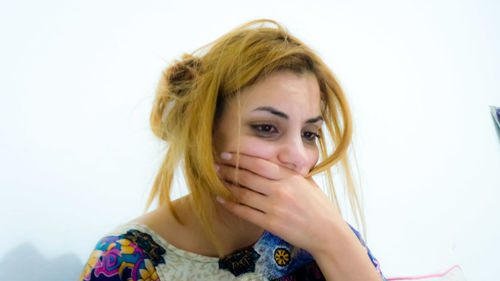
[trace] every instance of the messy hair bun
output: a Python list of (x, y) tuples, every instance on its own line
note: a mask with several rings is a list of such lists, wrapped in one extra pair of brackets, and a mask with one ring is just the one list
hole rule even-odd
[(178, 103), (181, 99), (185, 100), (189, 96), (189, 92), (193, 89), (201, 68), (201, 60), (195, 56), (184, 54), (180, 60), (176, 60), (163, 72), (159, 82), (150, 118), (150, 122), (153, 133), (162, 140), (168, 141), (172, 134), (184, 115), (185, 111), (181, 105), (183, 103)]
[(166, 77), (169, 84), (169, 89), (174, 95), (179, 96), (183, 96), (191, 87), (193, 82), (198, 75), (201, 64), (200, 58), (190, 55), (184, 54), (181, 60), (175, 62), (174, 64), (167, 68), (166, 72), (164, 74)]

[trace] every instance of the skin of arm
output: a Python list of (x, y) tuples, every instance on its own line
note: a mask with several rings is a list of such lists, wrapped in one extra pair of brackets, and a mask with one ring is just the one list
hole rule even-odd
[(240, 154), (237, 169), (235, 156), (228, 152), (221, 154), (221, 159), (216, 168), (221, 178), (238, 202), (234, 202), (217, 197), (217, 201), (225, 208), (232, 213), (279, 236), (295, 246), (305, 249), (314, 257), (326, 280), (343, 280), (348, 281), (361, 280), (366, 281), (382, 279), (373, 265), (364, 248), (332, 203), (311, 178), (307, 178), (288, 169), (261, 158)]
[(369, 258), (366, 251), (347, 224), (338, 224), (333, 228), (338, 228), (331, 233), (335, 240), (324, 245), (321, 250), (318, 250), (312, 254), (316, 262), (327, 280), (348, 280), (352, 281), (373, 280), (383, 280)]

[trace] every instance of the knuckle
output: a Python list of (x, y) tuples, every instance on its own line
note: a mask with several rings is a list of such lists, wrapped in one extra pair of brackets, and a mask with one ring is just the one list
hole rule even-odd
[(283, 197), (283, 191), (279, 188), (273, 188), (272, 191), (272, 196), (279, 200), (281, 200)]
[(284, 185), (283, 187), (275, 188), (275, 195), (279, 200), (283, 200), (285, 201), (290, 198), (290, 195), (288, 190)]

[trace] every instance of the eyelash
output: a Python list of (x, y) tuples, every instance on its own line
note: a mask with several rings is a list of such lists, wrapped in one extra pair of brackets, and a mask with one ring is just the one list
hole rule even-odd
[[(256, 125), (251, 125), (252, 129), (257, 132), (258, 135), (262, 137), (271, 137), (271, 133), (272, 134), (277, 132), (276, 126), (269, 124), (254, 124)], [(310, 134), (310, 136), (308, 137), (304, 137), (310, 142), (314, 142), (315, 140), (320, 138), (320, 135), (316, 133), (309, 131), (307, 131), (302, 134)], [(274, 130), (276, 132), (270, 132), (270, 130)]]
[(304, 134), (306, 133), (310, 133), (311, 135), (311, 137), (307, 137), (308, 140), (312, 142), (313, 142), (321, 137), (320, 136), (320, 135), (316, 133), (308, 131), (306, 132), (304, 132)]

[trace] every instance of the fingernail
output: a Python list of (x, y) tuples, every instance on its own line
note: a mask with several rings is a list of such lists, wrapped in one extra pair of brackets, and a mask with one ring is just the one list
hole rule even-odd
[(218, 164), (214, 164), (214, 167), (217, 173), (220, 169), (220, 166)]
[(219, 203), (224, 204), (225, 202), (225, 200), (219, 196), (216, 196), (216, 199)]
[(220, 155), (221, 158), (225, 160), (227, 160), (231, 159), (232, 155), (230, 153), (226, 152), (222, 152)]

